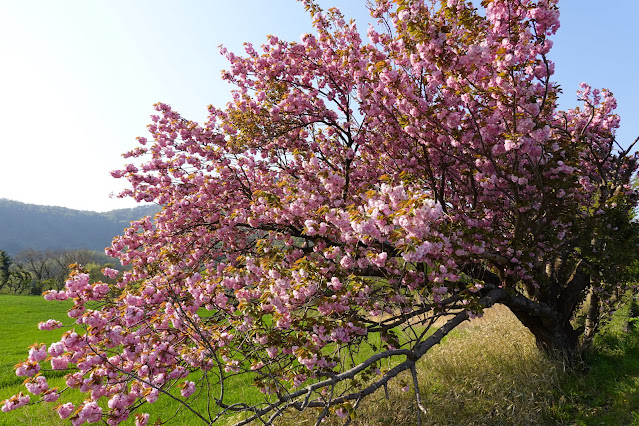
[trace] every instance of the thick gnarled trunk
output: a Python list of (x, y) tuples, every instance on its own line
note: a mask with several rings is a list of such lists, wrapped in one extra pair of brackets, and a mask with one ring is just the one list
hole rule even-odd
[[(580, 337), (584, 331), (583, 327), (575, 329), (571, 322), (576, 310), (583, 301), (585, 292), (591, 287), (590, 276), (576, 267), (567, 272), (559, 271), (563, 265), (559, 262), (548, 275), (548, 280), (542, 288), (532, 289), (534, 294), (526, 294), (505, 286), (501, 278), (496, 274), (476, 265), (467, 267), (464, 272), (471, 276), (482, 279), (486, 284), (482, 292), (493, 293), (496, 298), (495, 302), (500, 303), (509, 308), (518, 319), (534, 336), (539, 349), (552, 356), (561, 358), (568, 364), (574, 364), (581, 359)], [(559, 277), (569, 277), (561, 283)]]
[(580, 344), (579, 337), (582, 332), (582, 329), (574, 329), (569, 320), (562, 321), (557, 318), (546, 318), (540, 317), (525, 311), (511, 308), (513, 312), (523, 325), (528, 328), (534, 336), (538, 348), (552, 357), (559, 358), (568, 363), (572, 364), (580, 359)]
[(537, 347), (553, 357), (558, 357), (570, 364), (577, 362), (581, 357), (580, 337), (584, 331), (584, 327), (575, 329), (571, 322), (576, 310), (583, 300), (583, 294), (589, 283), (588, 275), (574, 277), (567, 285), (559, 287), (565, 290), (546, 299), (536, 300), (524, 296), (520, 294), (506, 298), (502, 303), (509, 307), (514, 314), (520, 321), (535, 336)]

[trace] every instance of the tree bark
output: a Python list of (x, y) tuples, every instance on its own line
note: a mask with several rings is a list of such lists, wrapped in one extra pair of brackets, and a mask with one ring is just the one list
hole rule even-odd
[(595, 292), (591, 291), (589, 298), (589, 306), (585, 326), (585, 337), (589, 342), (593, 338), (598, 328), (599, 322), (600, 301), (599, 297)]
[(551, 356), (560, 358), (571, 364), (579, 358), (579, 337), (580, 331), (573, 328), (569, 321), (562, 321), (555, 315), (546, 315), (537, 311), (523, 308), (517, 304), (509, 303), (511, 301), (507, 299), (502, 303), (507, 306), (524, 326), (532, 333), (535, 338), (537, 347), (544, 352)]
[(583, 299), (584, 292), (590, 285), (590, 275), (574, 270), (564, 285), (555, 280), (545, 286), (556, 291), (538, 292), (533, 296), (522, 294), (513, 289), (505, 289), (499, 276), (476, 265), (469, 265), (465, 271), (469, 275), (483, 280), (486, 284), (483, 290), (487, 294), (497, 288), (501, 289), (497, 302), (505, 305), (534, 336), (538, 348), (551, 356), (562, 359), (567, 365), (576, 364), (581, 358), (580, 335), (584, 332), (583, 328), (575, 329), (570, 322), (576, 309)]

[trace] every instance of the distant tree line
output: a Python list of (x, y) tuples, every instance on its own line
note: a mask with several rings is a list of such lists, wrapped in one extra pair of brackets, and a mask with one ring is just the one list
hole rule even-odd
[(29, 249), (21, 251), (12, 258), (6, 251), (0, 249), (0, 292), (4, 293), (27, 294), (39, 295), (44, 291), (51, 289), (59, 290), (63, 288), (70, 271), (69, 266), (73, 264), (82, 265), (83, 269), (89, 272), (92, 279), (105, 281), (105, 277), (101, 274), (101, 270), (105, 267), (117, 268), (111, 258), (99, 252), (83, 249), (70, 250), (66, 249), (50, 250), (40, 250)]

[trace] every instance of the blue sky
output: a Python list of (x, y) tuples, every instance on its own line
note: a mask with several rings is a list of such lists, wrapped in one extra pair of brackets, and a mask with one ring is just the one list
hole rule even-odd
[[(311, 31), (310, 20), (299, 3), (293, 0), (243, 0), (225, 1), (183, 0), (179, 2), (163, 0), (58, 0), (5, 0), (0, 3), (0, 145), (0, 197), (31, 203), (100, 211), (134, 206), (132, 201), (109, 198), (109, 194), (120, 189), (124, 181), (111, 178), (109, 172), (123, 165), (122, 153), (135, 146), (135, 136), (144, 135), (154, 102), (168, 102), (184, 116), (201, 122), (206, 118), (206, 105), (223, 106), (232, 87), (220, 80), (220, 72), (227, 64), (217, 51), (220, 43), (240, 54), (244, 40), (260, 45), (269, 33), (287, 40), (298, 40), (301, 34)], [(562, 22), (551, 57), (556, 63), (555, 79), (565, 89), (560, 104), (565, 108), (576, 105), (575, 93), (580, 82), (585, 81), (595, 87), (607, 87), (617, 95), (622, 120), (618, 140), (626, 145), (639, 136), (639, 47), (636, 18), (639, 14), (639, 0), (560, 0)], [(369, 21), (364, 0), (320, 0), (322, 7), (337, 6), (349, 17), (356, 18), (359, 28), (365, 30)]]

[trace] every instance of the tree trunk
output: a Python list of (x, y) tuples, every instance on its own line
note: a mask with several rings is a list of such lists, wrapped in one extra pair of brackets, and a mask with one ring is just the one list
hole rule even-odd
[[(503, 302), (513, 313), (526, 328), (532, 333), (535, 338), (537, 347), (550, 356), (560, 359), (568, 365), (575, 365), (580, 359), (580, 348), (579, 337), (583, 330), (575, 330), (568, 319), (561, 319), (557, 313), (550, 310), (538, 309), (526, 309), (530, 307), (515, 303), (511, 299)], [(533, 304), (539, 307), (539, 304), (529, 301), (531, 306)]]
[(535, 337), (537, 346), (540, 350), (553, 357), (561, 359), (565, 361), (569, 364), (573, 364), (580, 359), (579, 333), (569, 325), (563, 328), (557, 327), (551, 330), (542, 330), (537, 333), (533, 333)]
[(591, 291), (589, 299), (589, 306), (585, 326), (585, 337), (589, 342), (593, 338), (598, 328), (599, 320), (600, 300), (598, 295), (593, 291)]
[[(508, 307), (523, 325), (534, 335), (538, 348), (551, 356), (562, 359), (567, 365), (576, 365), (581, 359), (580, 335), (584, 332), (583, 327), (575, 330), (570, 321), (574, 314), (576, 307), (582, 302), (584, 292), (590, 285), (590, 276), (574, 269), (564, 285), (555, 280), (546, 286), (547, 291), (537, 293), (534, 298), (510, 289), (504, 289), (500, 279), (496, 274), (471, 264), (465, 271), (468, 275), (482, 279), (486, 284), (482, 292), (490, 292), (496, 294), (496, 303), (500, 303)], [(502, 290), (496, 293), (498, 289)]]

